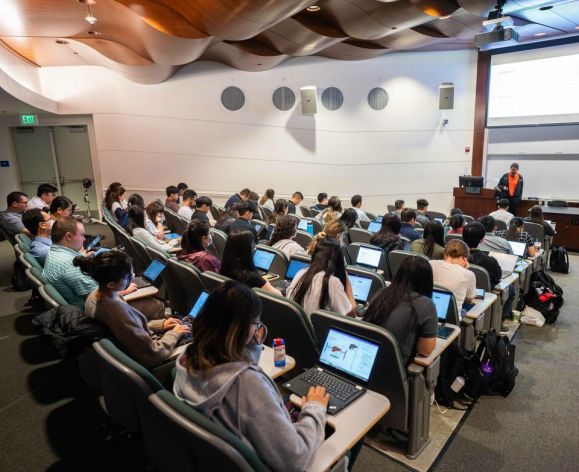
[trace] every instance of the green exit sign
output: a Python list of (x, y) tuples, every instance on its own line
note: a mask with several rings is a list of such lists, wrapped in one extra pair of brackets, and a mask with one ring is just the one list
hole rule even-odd
[(21, 125), (29, 126), (33, 126), (38, 124), (38, 120), (37, 115), (27, 114), (23, 115), (20, 115), (20, 119)]

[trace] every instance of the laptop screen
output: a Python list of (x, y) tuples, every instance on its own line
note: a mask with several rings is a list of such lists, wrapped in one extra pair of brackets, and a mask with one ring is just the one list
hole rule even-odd
[(266, 239), (270, 240), (272, 236), (275, 229), (275, 225), (271, 224), (269, 224), (267, 230)]
[(334, 369), (366, 382), (368, 381), (378, 353), (380, 345), (352, 334), (334, 328), (330, 328), (319, 359), (320, 364)]
[(375, 222), (371, 222), (368, 227), (368, 231), (375, 233), (381, 230), (381, 223), (374, 221)]
[(502, 271), (506, 273), (511, 273), (513, 272), (518, 260), (518, 257), (514, 255), (499, 253), (490, 251), (488, 255), (496, 259), (500, 266)]
[(360, 264), (374, 268), (378, 268), (379, 266), (380, 258), (382, 251), (373, 249), (366, 247), (360, 247), (359, 250), (356, 261), (357, 264)]
[(146, 269), (143, 274), (143, 277), (150, 281), (150, 282), (154, 282), (165, 268), (166, 264), (159, 260), (153, 259), (149, 266)]
[(439, 322), (446, 322), (449, 306), (452, 298), (451, 293), (447, 292), (441, 291), (434, 289), (432, 293), (432, 299), (435, 305)]
[(434, 220), (440, 222), (442, 224), (444, 223), (444, 219), (442, 218), (435, 217)]
[(360, 303), (366, 303), (368, 299), (370, 290), (372, 285), (372, 278), (356, 274), (348, 273), (348, 277), (352, 286), (353, 296), (355, 300)]
[(289, 281), (293, 280), (298, 271), (309, 268), (310, 264), (309, 262), (299, 260), (295, 259), (291, 259), (285, 274), (285, 279)]
[(514, 254), (520, 257), (524, 257), (526, 249), (526, 243), (522, 242), (508, 241), (508, 242), (512, 249)]
[(101, 241), (101, 237), (102, 236), (98, 235), (86, 246), (86, 250), (87, 252), (89, 251)]
[(205, 291), (202, 291), (191, 310), (190, 311), (188, 316), (193, 319), (197, 317), (204, 305), (209, 296), (209, 292)]
[(275, 257), (275, 254), (260, 249), (256, 249), (254, 253), (253, 261), (256, 268), (265, 272), (268, 272), (272, 264)]
[(298, 229), (308, 232), (309, 234), (313, 236), (314, 234), (314, 230), (312, 222), (304, 219), (301, 219), (298, 225)]
[(263, 229), (264, 225), (261, 224), (256, 222), (251, 222), (251, 224), (254, 228), (258, 234), (259, 234), (262, 229)]
[(382, 224), (380, 223), (382, 223), (383, 217), (382, 215), (379, 215), (375, 218), (374, 222)]

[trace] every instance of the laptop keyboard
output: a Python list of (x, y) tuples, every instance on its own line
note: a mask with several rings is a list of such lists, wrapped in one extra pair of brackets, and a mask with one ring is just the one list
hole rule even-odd
[(137, 286), (137, 289), (145, 288), (151, 286), (151, 283), (149, 282), (145, 279), (141, 277), (135, 277), (132, 282)]
[(313, 386), (320, 385), (326, 388), (326, 391), (331, 395), (342, 401), (346, 401), (350, 397), (361, 390), (353, 384), (344, 381), (332, 375), (317, 369), (312, 369), (301, 376), (301, 379)]

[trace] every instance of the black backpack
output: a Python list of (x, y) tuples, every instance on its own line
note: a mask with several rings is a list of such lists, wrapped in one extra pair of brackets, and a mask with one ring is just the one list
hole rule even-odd
[(32, 285), (25, 272), (25, 268), (20, 260), (16, 260), (13, 266), (13, 270), (14, 270), (11, 282), (13, 287), (15, 291), (26, 291), (31, 289)]
[(561, 246), (552, 246), (550, 254), (550, 269), (554, 272), (568, 274), (569, 270), (569, 258), (568, 253), (565, 247)]
[[(481, 390), (481, 394), (508, 396), (514, 387), (518, 370), (515, 366), (515, 353), (516, 347), (512, 344), (507, 336), (499, 336), (495, 330), (490, 330), (483, 338), (477, 350), (477, 356), (480, 360), (483, 379)], [(489, 365), (492, 369), (491, 373), (485, 373), (485, 365)]]
[(529, 290), (525, 298), (525, 304), (539, 311), (545, 318), (546, 323), (554, 323), (557, 319), (564, 301), (562, 288), (556, 284), (552, 277), (551, 277), (543, 271), (537, 271), (531, 275), (530, 281)]

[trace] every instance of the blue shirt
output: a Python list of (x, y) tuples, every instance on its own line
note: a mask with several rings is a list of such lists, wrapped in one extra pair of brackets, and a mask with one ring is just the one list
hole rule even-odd
[(29, 251), (39, 263), (42, 266), (44, 266), (46, 258), (49, 252), (52, 245), (52, 240), (49, 238), (36, 236), (32, 242)]
[(81, 255), (79, 252), (73, 250), (57, 244), (54, 244), (50, 249), (45, 261), (43, 272), (43, 276), (65, 299), (69, 304), (78, 306), (84, 309), (85, 300), (89, 293), (98, 288), (97, 282), (90, 277), (82, 273), (79, 267), (74, 267), (73, 262), (74, 258)]
[(411, 241), (413, 241), (422, 237), (421, 233), (417, 231), (407, 222), (402, 222), (401, 224), (400, 235), (410, 240)]

